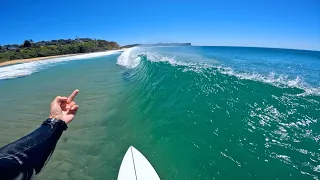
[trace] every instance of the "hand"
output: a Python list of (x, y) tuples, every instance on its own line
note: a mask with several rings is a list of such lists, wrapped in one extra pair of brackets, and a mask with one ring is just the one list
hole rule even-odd
[(50, 114), (49, 118), (53, 118), (58, 119), (63, 121), (67, 124), (71, 122), (74, 118), (79, 107), (73, 100), (75, 97), (79, 92), (79, 91), (77, 88), (69, 97), (61, 96), (57, 96), (53, 101), (51, 104)]

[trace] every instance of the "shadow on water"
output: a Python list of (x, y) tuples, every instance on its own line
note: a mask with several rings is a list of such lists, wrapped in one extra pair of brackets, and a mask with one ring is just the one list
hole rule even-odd
[(122, 73), (122, 77), (125, 82), (129, 83), (133, 81), (134, 81), (133, 78), (135, 75), (134, 69), (127, 69)]

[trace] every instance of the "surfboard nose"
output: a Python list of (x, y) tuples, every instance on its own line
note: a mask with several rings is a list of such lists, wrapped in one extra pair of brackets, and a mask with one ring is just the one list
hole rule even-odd
[(122, 161), (119, 171), (118, 176), (118, 180), (160, 180), (159, 176), (158, 175), (150, 163), (137, 149), (132, 146), (130, 146), (127, 151)]

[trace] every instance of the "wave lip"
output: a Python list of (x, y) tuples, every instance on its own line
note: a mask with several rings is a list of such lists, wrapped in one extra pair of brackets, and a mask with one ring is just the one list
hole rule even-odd
[(138, 49), (137, 47), (134, 47), (130, 48), (126, 50), (119, 56), (117, 60), (117, 64), (123, 66), (127, 68), (134, 68), (139, 65), (140, 61), (140, 57), (138, 57), (138, 53), (137, 55), (134, 51)]
[(39, 71), (44, 68), (48, 66), (52, 66), (59, 63), (68, 61), (86, 59), (109, 55), (121, 52), (123, 50), (116, 50), (112, 51), (100, 52), (95, 53), (91, 53), (80, 55), (71, 56), (65, 57), (61, 57), (43, 60), (38, 61), (34, 61), (25, 63), (12, 65), (3, 67), (0, 67), (0, 80), (11, 79), (30, 75)]
[(154, 62), (167, 62), (175, 66), (183, 66), (194, 65), (195, 63), (179, 61), (173, 56), (174, 57), (169, 57), (161, 55), (162, 54), (147, 52), (149, 51), (140, 51), (143, 50), (137, 47), (132, 47), (134, 48), (130, 48), (125, 51), (119, 56), (117, 60), (117, 64), (123, 66), (127, 68), (134, 68), (138, 66), (141, 60), (141, 57), (139, 56), (146, 56), (149, 61)]

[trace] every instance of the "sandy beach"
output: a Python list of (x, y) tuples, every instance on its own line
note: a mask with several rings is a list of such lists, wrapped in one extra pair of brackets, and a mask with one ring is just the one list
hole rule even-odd
[(73, 54), (61, 55), (51, 56), (43, 57), (33, 58), (25, 59), (11, 60), (4, 62), (0, 63), (0, 67), (3, 66), (11, 65), (15, 64), (24, 63), (35, 61), (37, 61), (49, 59), (62, 57), (66, 57), (70, 56), (81, 55), (85, 53), (80, 53), (78, 54)]
[[(38, 61), (50, 59), (64, 57), (75, 56), (79, 55), (92, 54), (90, 53), (78, 53), (76, 54), (72, 54), (60, 55), (52, 56), (42, 57), (34, 58), (24, 59), (10, 60), (5, 62), (1, 62), (0, 65), (0, 67), (4, 66), (17, 64), (30, 62), (34, 61)], [(113, 50), (116, 51), (122, 51), (128, 48), (124, 48), (119, 50)], [(104, 51), (104, 52), (108, 52), (109, 51)], [(94, 52), (92, 53), (96, 53), (98, 52)], [(110, 51), (112, 50), (108, 50)]]

